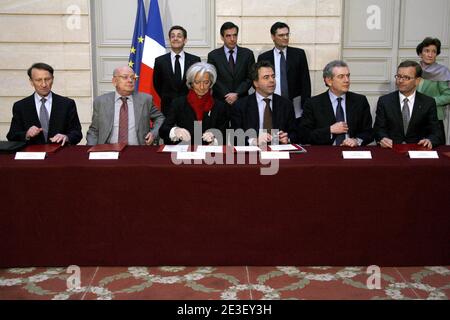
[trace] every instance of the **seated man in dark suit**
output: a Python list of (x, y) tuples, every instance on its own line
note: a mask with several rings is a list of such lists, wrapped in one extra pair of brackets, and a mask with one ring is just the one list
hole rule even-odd
[[(273, 139), (277, 139), (280, 144), (294, 143), (298, 142), (297, 134), (295, 128), (295, 116), (293, 104), (290, 100), (274, 93), (276, 84), (274, 68), (270, 62), (266, 61), (260, 61), (252, 66), (250, 74), (256, 92), (246, 97), (239, 99), (232, 110), (231, 117), (231, 125), (234, 130), (241, 129), (245, 131), (251, 129), (255, 130), (256, 135), (245, 142), (252, 145), (264, 145), (274, 142)], [(277, 137), (271, 134), (271, 130), (279, 130)], [(241, 144), (238, 140), (237, 144)]]
[(81, 127), (76, 108), (75, 101), (71, 99), (57, 95), (51, 91), (54, 78), (53, 74), (54, 70), (50, 65), (43, 63), (35, 63), (27, 71), (31, 85), (36, 89), (34, 94), (13, 104), (13, 116), (10, 128), (6, 138), (11, 141), (25, 141), (30, 144), (45, 144), (49, 143), (74, 144), (78, 144), (82, 138)]
[[(270, 29), (272, 39), (275, 46), (272, 50), (266, 51), (258, 56), (258, 61), (266, 60), (270, 62), (274, 65), (277, 80), (275, 93), (290, 99), (292, 102), (294, 98), (301, 97), (301, 106), (303, 106), (306, 100), (311, 97), (311, 84), (308, 64), (305, 51), (302, 49), (289, 46), (290, 29), (286, 23), (280, 22), (275, 22)], [(300, 105), (293, 106), (300, 109), (296, 112), (300, 117), (301, 111)]]
[(248, 76), (251, 67), (254, 63), (255, 59), (252, 51), (246, 48), (237, 46), (238, 33), (239, 29), (233, 22), (225, 22), (220, 29), (221, 37), (225, 45), (212, 51), (208, 55), (207, 62), (211, 64), (216, 68), (218, 77), (213, 92), (213, 96), (217, 99), (225, 102), (230, 106), (234, 104), (238, 99), (247, 95), (252, 83)]
[(303, 115), (300, 121), (300, 126), (299, 130), (303, 143), (307, 143), (319, 145), (333, 145), (351, 147), (355, 147), (368, 144), (373, 141), (372, 124), (372, 119), (370, 111), (370, 107), (366, 97), (349, 91), (350, 83), (350, 74), (348, 66), (344, 61), (336, 60), (327, 64), (323, 71), (323, 75), (324, 81), (329, 90), (319, 95), (313, 97), (305, 103)]
[(380, 97), (377, 104), (376, 117), (374, 128), (376, 141), (384, 148), (392, 148), (393, 144), (410, 143), (415, 143), (430, 149), (442, 143), (443, 139), (437, 117), (436, 104), (434, 99), (418, 92), (416, 88), (420, 81), (422, 74), (422, 68), (417, 62), (405, 60), (399, 65), (395, 76), (397, 89), (399, 90)]
[(200, 57), (188, 53), (184, 51), (184, 47), (187, 42), (187, 32), (182, 26), (172, 26), (169, 32), (169, 39), (171, 48), (170, 52), (156, 58), (155, 61), (153, 77), (153, 81), (155, 89), (161, 98), (161, 109), (165, 117), (167, 117), (172, 100), (178, 97), (186, 95), (188, 93), (188, 89), (186, 85), (186, 73), (190, 66), (197, 62), (201, 61)]

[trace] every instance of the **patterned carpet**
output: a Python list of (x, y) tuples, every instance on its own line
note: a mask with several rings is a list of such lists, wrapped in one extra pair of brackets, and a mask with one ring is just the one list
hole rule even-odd
[(450, 296), (450, 266), (420, 267), (397, 267), (381, 268), (379, 288), (369, 289), (367, 267), (240, 267), (81, 267), (80, 272), (80, 282), (73, 289), (73, 273), (67, 273), (65, 268), (22, 268), (0, 269), (0, 300), (11, 299), (56, 300), (102, 300), (117, 299), (121, 300), (134, 299), (167, 300), (205, 300), (210, 299), (217, 300), (302, 299), (349, 299), (358, 300), (381, 299), (385, 300), (422, 299), (448, 300)]

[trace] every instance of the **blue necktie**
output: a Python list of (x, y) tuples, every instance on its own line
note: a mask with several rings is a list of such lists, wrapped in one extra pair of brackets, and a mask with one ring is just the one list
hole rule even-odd
[[(341, 103), (342, 99), (343, 98), (339, 97), (337, 99), (338, 102), (336, 112), (336, 122), (345, 122), (345, 119), (343, 109)], [(335, 138), (336, 144), (338, 146), (340, 146), (345, 139), (345, 134), (337, 134)]]
[(280, 51), (280, 57), (281, 55), (280, 62), (280, 80), (281, 96), (282, 96), (289, 99), (288, 85), (287, 74), (287, 68), (285, 56), (283, 51)]

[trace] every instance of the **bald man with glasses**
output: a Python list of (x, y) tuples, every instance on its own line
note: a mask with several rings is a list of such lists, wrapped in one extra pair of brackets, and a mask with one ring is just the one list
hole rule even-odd
[[(115, 68), (113, 75), (112, 82), (116, 90), (98, 97), (94, 100), (93, 109), (92, 121), (87, 134), (87, 145), (123, 143), (129, 145), (151, 145), (158, 137), (158, 131), (165, 119), (163, 115), (154, 105), (152, 96), (144, 93), (135, 92), (135, 84), (136, 76), (133, 70), (127, 66)], [(150, 121), (153, 121), (153, 128), (150, 128)]]

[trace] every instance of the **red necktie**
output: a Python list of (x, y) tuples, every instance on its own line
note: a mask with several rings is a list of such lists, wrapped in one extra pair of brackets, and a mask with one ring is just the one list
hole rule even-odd
[(128, 144), (128, 112), (127, 97), (121, 97), (122, 103), (120, 110), (119, 121), (119, 127), (118, 142), (120, 143), (124, 143)]

